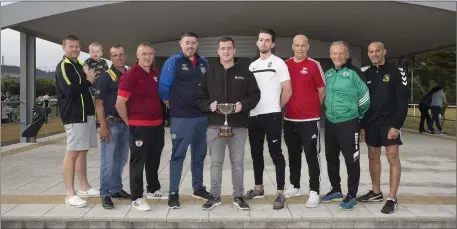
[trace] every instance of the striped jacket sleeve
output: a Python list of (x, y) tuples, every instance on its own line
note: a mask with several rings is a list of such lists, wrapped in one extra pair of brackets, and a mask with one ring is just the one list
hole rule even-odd
[(363, 119), (370, 106), (370, 96), (368, 88), (364, 81), (364, 76), (361, 71), (356, 70), (355, 73), (356, 73), (355, 77), (353, 77), (354, 84), (356, 88), (357, 92), (358, 107), (359, 115), (359, 119)]
[(169, 98), (169, 94), (172, 83), (174, 79), (175, 66), (176, 58), (172, 57), (169, 57), (162, 68), (161, 74), (159, 78), (159, 93), (162, 100), (168, 100)]

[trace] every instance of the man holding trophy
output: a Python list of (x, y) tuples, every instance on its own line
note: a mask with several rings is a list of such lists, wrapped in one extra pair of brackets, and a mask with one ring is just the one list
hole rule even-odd
[(243, 200), (244, 186), (244, 152), (247, 135), (247, 130), (250, 110), (256, 106), (260, 99), (260, 91), (253, 73), (250, 72), (248, 66), (236, 62), (235, 53), (235, 41), (230, 37), (222, 37), (218, 42), (218, 48), (219, 62), (212, 66), (200, 80), (197, 89), (197, 104), (202, 111), (209, 113), (208, 120), (207, 143), (211, 160), (210, 174), (211, 176), (211, 193), (213, 198), (209, 199), (201, 208), (205, 210), (210, 210), (217, 206), (221, 205), (221, 197), (222, 167), (223, 167), (226, 147), (228, 146), (232, 170), (233, 195), (234, 195), (233, 203), (238, 209), (243, 210), (249, 209), (249, 205)]

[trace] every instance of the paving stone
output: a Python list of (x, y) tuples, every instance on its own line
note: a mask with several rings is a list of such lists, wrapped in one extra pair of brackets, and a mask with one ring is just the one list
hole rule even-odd
[(108, 226), (108, 222), (104, 221), (89, 221), (88, 220), (89, 224), (88, 228), (109, 228)]
[(314, 221), (312, 222), (319, 221), (331, 221), (333, 220), (333, 216), (326, 206), (323, 204), (318, 205), (318, 207), (310, 209), (308, 208), (303, 204), (295, 204), (293, 205), (288, 205), (288, 208), (291, 214), (293, 222), (294, 221)]
[(310, 222), (296, 221), (291, 221), (293, 222), (288, 222), (287, 224), (287, 228), (310, 228)]
[(424, 205), (419, 205), (403, 204), (405, 205), (401, 205), (404, 207), (414, 215), (418, 221), (439, 221), (446, 220), (455, 219), (455, 215), (451, 213), (445, 209), (437, 205), (429, 205), (426, 207), (422, 206)]
[[(331, 228), (332, 226), (332, 222), (316, 221), (312, 221), (310, 224), (310, 228)], [(331, 221), (330, 219), (329, 221)]]
[(132, 227), (136, 229), (137, 228), (146, 228), (150, 229), (151, 228), (155, 228), (155, 223), (153, 222), (132, 222)]
[(355, 221), (354, 224), (354, 228), (375, 228), (375, 221)]
[(199, 228), (223, 228), (222, 222), (202, 222), (200, 223), (199, 224)]
[(264, 226), (266, 226), (264, 222), (244, 222), (244, 228), (267, 228)]
[(177, 223), (169, 222), (155, 222), (155, 228), (178, 228), (178, 224)]
[(285, 208), (278, 210), (274, 210), (272, 206), (273, 205), (251, 205), (250, 214), (251, 220), (249, 221), (256, 222), (278, 222), (291, 221), (292, 217), (286, 205)]
[(44, 222), (42, 221), (22, 221), (22, 228), (44, 228)]
[[(54, 228), (58, 229), (57, 228), (61, 229), (66, 227), (66, 222), (61, 220), (47, 220), (44, 222), (45, 228)], [(100, 228), (102, 227), (98, 227), (96, 228)]]
[(417, 224), (419, 229), (420, 228), (441, 228), (442, 226), (441, 222), (439, 221), (429, 222), (431, 221), (427, 221), (425, 222), (418, 222)]
[(118, 205), (113, 209), (107, 210), (103, 208), (101, 204), (97, 204), (89, 210), (84, 216), (84, 220), (98, 220), (96, 221), (103, 220), (109, 221), (118, 220), (124, 220), (125, 216), (126, 216), (128, 211), (131, 209), (131, 205)]
[(348, 221), (344, 220), (346, 221), (333, 221), (331, 224), (331, 228), (354, 228), (354, 222), (352, 221)]
[(2, 216), (4, 214), (15, 207), (19, 205), (17, 204), (1, 204), (1, 212)]
[(67, 221), (66, 224), (66, 228), (76, 228), (74, 229), (79, 228), (77, 229), (81, 228), (81, 229), (85, 228), (89, 228), (90, 224), (90, 222), (88, 221)]
[(440, 207), (455, 215), (456, 215), (456, 205), (440, 205)]
[(235, 229), (243, 229), (244, 227), (244, 222), (224, 222), (226, 221), (222, 222), (222, 224), (223, 228), (232, 229), (232, 228)]
[(28, 220), (41, 219), (42, 214), (43, 215), (51, 209), (57, 205), (54, 204), (20, 204), (3, 215), (2, 214), (2, 218), (11, 219), (24, 219), (25, 216)]
[(222, 221), (227, 222), (233, 221), (238, 222), (250, 221), (250, 211), (245, 211), (239, 210), (232, 204), (223, 204), (220, 206), (215, 208), (210, 211), (209, 212), (209, 221), (211, 222), (213, 221), (218, 222)]
[(181, 209), (170, 209), (170, 210), (167, 216), (167, 222), (208, 222), (209, 216), (208, 218), (209, 213), (208, 211), (202, 210), (200, 205), (181, 205)]
[(82, 220), (85, 214), (91, 210), (95, 205), (93, 204), (88, 204), (86, 207), (82, 208), (78, 208), (74, 207), (64, 204), (59, 204), (47, 212), (41, 217), (46, 220)]
[(266, 228), (288, 228), (287, 225), (288, 227), (287, 223), (289, 222), (267, 222), (266, 224)]
[(109, 227), (107, 228), (120, 228), (129, 229), (133, 228), (131, 222), (114, 221), (109, 221), (107, 226)]
[(324, 204), (332, 214), (335, 221), (368, 221), (375, 220), (375, 215), (370, 211), (362, 204), (358, 204), (350, 211), (339, 210), (338, 208), (339, 204), (335, 203), (330, 203), (328, 204)]
[(399, 205), (397, 211), (393, 214), (385, 214), (381, 212), (382, 206), (383, 208), (384, 203), (370, 203), (366, 204), (363, 204), (367, 209), (375, 215), (375, 220), (378, 221), (394, 221), (411, 220), (415, 220), (416, 218), (414, 215), (401, 205)]
[(165, 222), (170, 209), (169, 209), (168, 205), (151, 205), (151, 210), (149, 211), (140, 211), (132, 207), (125, 217), (125, 220), (133, 222), (145, 221), (164, 222)]
[(17, 228), (23, 228), (22, 223), (21, 221), (12, 221), (6, 220), (6, 221), (2, 219), (1, 224), (2, 228), (12, 228), (10, 229)]

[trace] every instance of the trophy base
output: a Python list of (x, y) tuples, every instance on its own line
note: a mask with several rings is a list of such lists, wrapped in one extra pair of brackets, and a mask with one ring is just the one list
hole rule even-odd
[(232, 133), (232, 128), (228, 126), (223, 126), (221, 127), (220, 128), (220, 132), (218, 134), (219, 137), (230, 137), (234, 136), (233, 131)]

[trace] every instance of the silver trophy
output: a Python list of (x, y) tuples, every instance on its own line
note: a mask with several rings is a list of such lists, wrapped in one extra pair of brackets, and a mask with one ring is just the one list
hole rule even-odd
[(225, 115), (225, 120), (224, 125), (220, 127), (220, 131), (218, 135), (220, 137), (231, 137), (234, 135), (232, 129), (232, 127), (228, 125), (227, 116), (227, 115), (231, 114), (235, 112), (235, 104), (231, 103), (220, 103), (222, 104), (217, 104), (217, 112), (221, 114)]

